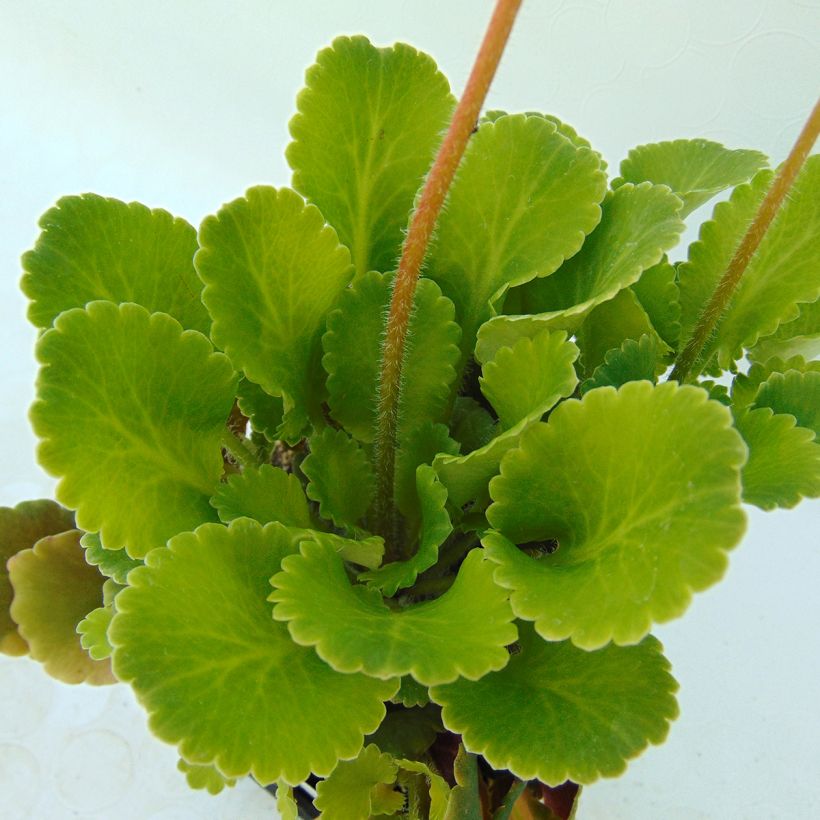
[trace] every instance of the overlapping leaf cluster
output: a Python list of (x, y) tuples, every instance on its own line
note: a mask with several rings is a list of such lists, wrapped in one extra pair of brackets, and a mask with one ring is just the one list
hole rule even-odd
[[(199, 231), (164, 212), (89, 195), (64, 198), (42, 218), (42, 236), (23, 262), (41, 369), (32, 414), (42, 464), (60, 479), (56, 496), (73, 514), (47, 501), (0, 511), (2, 650), (28, 652), (64, 681), (125, 681), (133, 686), (158, 737), (177, 745), (190, 785), (216, 792), (247, 774), (278, 787), (281, 812), (296, 816), (291, 789), (312, 775), (323, 777), (315, 803), (327, 818), (476, 816), (479, 787), (505, 817), (504, 797), (479, 785), (478, 754), (494, 769), (550, 786), (616, 775), (648, 744), (662, 742), (677, 711), (674, 680), (651, 626), (682, 615), (693, 595), (719, 581), (744, 528), (743, 500), (769, 510), (820, 494), (818, 321), (820, 161), (810, 159), (699, 363), (694, 384), (657, 383), (688, 336), (772, 178), (763, 155), (695, 139), (635, 148), (608, 185), (605, 163), (584, 138), (551, 115), (492, 112), (479, 123), (454, 182), (417, 292), (403, 364), (395, 478), (396, 532), (374, 533), (374, 444), (381, 341), (403, 230), (454, 103), (447, 82), (430, 58), (403, 44), (381, 50), (356, 37), (337, 39), (309, 70), (291, 129), (292, 188), (255, 187), (204, 220)], [(732, 186), (682, 263), (668, 261), (690, 211)], [(454, 738), (464, 744), (455, 762), (440, 752)], [(704, 379), (729, 371), (730, 390)]]

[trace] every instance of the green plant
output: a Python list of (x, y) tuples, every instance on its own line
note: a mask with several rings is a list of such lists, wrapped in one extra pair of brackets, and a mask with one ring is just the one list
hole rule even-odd
[[(262, 782), (279, 781), (283, 812), (293, 814), (289, 789), (312, 774), (324, 777), (317, 804), (331, 817), (407, 812), (418, 818), (535, 811), (538, 799), (563, 816), (578, 784), (616, 773), (650, 742), (661, 742), (676, 711), (673, 678), (649, 627), (682, 614), (692, 593), (718, 581), (744, 526), (741, 498), (767, 509), (818, 494), (817, 399), (817, 159), (809, 159), (735, 290), (715, 332), (700, 317), (772, 181), (762, 155), (695, 140), (647, 146), (632, 151), (608, 190), (604, 161), (571, 128), (549, 116), (486, 113), (450, 186), (504, 40), (492, 36), (432, 179), (432, 196), (415, 198), (455, 104), (432, 60), (403, 45), (380, 51), (361, 38), (337, 40), (309, 72), (289, 150), (296, 191), (255, 188), (194, 230), (169, 214), (90, 196), (66, 198), (43, 218), (43, 236), (23, 264), (42, 368), (33, 415), (42, 464), (61, 478), (58, 496), (78, 517), (50, 502), (32, 502), (2, 513), (4, 557), (10, 557), (2, 649), (30, 654), (61, 680), (103, 683), (115, 676), (134, 685), (160, 738), (178, 744), (190, 784), (215, 790), (250, 771)], [(680, 267), (665, 260), (691, 209), (735, 185)], [(395, 289), (392, 275), (410, 212), (411, 226)], [(676, 360), (681, 385), (657, 379)], [(746, 374), (734, 373), (744, 350), (755, 363)], [(731, 392), (708, 379), (729, 371)], [(678, 353), (703, 336), (689, 363)]]

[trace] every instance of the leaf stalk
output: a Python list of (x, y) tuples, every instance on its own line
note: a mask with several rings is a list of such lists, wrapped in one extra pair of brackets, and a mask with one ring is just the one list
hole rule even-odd
[(418, 278), (437, 219), (476, 122), (502, 55), (522, 0), (498, 0), (463, 94), (426, 180), (403, 245), (402, 252), (394, 282), (383, 347), (379, 386), (377, 425), (375, 445), (377, 484), (375, 514), (377, 531), (390, 543), (394, 538), (395, 518), (393, 499), (398, 411), (403, 356)]
[(721, 319), (741, 278), (793, 184), (797, 175), (804, 164), (820, 132), (820, 99), (813, 110), (760, 206), (751, 224), (736, 249), (732, 258), (708, 303), (701, 314), (690, 338), (678, 357), (668, 380), (684, 382), (701, 354), (703, 348)]

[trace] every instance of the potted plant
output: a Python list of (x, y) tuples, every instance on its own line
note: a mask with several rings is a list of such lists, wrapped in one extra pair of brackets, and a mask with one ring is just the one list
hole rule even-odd
[[(641, 146), (612, 174), (586, 140), (552, 115), (479, 112), (520, 3), (500, 1), (459, 106), (431, 58), (405, 45), (380, 50), (362, 37), (336, 39), (309, 70), (290, 133), (294, 189), (253, 188), (195, 229), (170, 214), (91, 195), (65, 198), (43, 217), (40, 241), (23, 260), (31, 320), (40, 328), (38, 398), (31, 412), (44, 467), (59, 477), (58, 500), (23, 503), (0, 518), (8, 570), (2, 649), (33, 656), (61, 681), (129, 682), (146, 708), (156, 735), (177, 745), (190, 785), (217, 791), (245, 774), (275, 785), (283, 815), (320, 810), (329, 817), (567, 817), (576, 809), (579, 785), (622, 772), (629, 759), (664, 738), (676, 713), (675, 683), (651, 626), (682, 615), (693, 593), (718, 582), (745, 525), (741, 502), (785, 508), (818, 493), (817, 401), (817, 161), (807, 158), (820, 118), (816, 110), (786, 164), (775, 175), (761, 154), (696, 140)], [(690, 210), (733, 187), (680, 266), (666, 260)], [(744, 353), (754, 365), (737, 372)]]

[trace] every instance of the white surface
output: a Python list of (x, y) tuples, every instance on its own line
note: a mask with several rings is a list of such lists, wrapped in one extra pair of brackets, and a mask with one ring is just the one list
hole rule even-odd
[[(17, 291), (19, 256), (37, 238), (37, 219), (60, 195), (90, 191), (167, 208), (194, 223), (254, 183), (288, 183), (283, 153), (295, 94), (316, 51), (339, 33), (365, 32), (379, 45), (403, 39), (433, 54), (459, 94), (492, 4), (489, 0), (241, 0), (88, 1), (0, 0), (0, 372), (3, 400), (0, 406), (0, 505), (50, 494), (54, 483), (37, 468), (26, 412), (34, 393), (33, 332), (24, 321), (25, 303)], [(733, 557), (727, 581), (696, 599), (686, 618), (658, 631), (681, 683), (681, 715), (664, 747), (648, 750), (621, 779), (592, 786), (585, 793), (581, 817), (587, 820), (801, 819), (820, 816), (820, 736), (817, 731), (818, 651), (818, 505), (803, 504), (795, 513), (751, 514), (749, 535)], [(674, 137), (703, 136), (765, 151), (775, 163), (783, 159), (818, 91), (820, 5), (810, 0), (610, 0), (527, 0), (487, 106), (513, 111), (535, 109), (556, 113), (590, 139), (615, 168), (631, 145)], [(51, 681), (29, 660), (0, 659), (0, 818), (269, 818), (272, 803), (249, 781), (217, 798), (187, 791), (172, 749), (150, 739), (128, 689), (70, 688)]]

